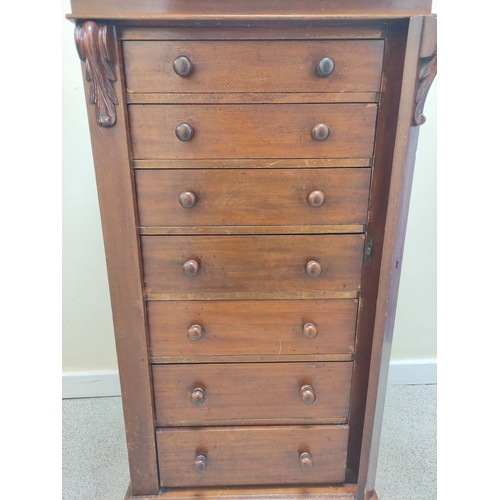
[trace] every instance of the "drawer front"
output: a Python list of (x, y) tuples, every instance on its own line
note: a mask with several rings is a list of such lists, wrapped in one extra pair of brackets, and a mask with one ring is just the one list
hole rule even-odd
[(231, 424), (260, 423), (344, 423), (348, 415), (352, 372), (352, 362), (317, 362), (313, 363), (267, 363), (153, 365), (153, 382), (157, 425), (173, 425), (177, 426), (194, 425), (219, 425), (227, 422)]
[(137, 189), (140, 225), (146, 226), (247, 225), (287, 225), (362, 224), (366, 223), (371, 170), (366, 168), (341, 168), (333, 169), (282, 170), (278, 169), (262, 170), (236, 169), (214, 170), (151, 170), (137, 171), (135, 176)]
[[(124, 41), (123, 46), (125, 65), (126, 88), (131, 92), (349, 92), (379, 91), (380, 87), (384, 42), (380, 40), (296, 41), (262, 41)], [(187, 76), (181, 76), (174, 71), (174, 61), (180, 57), (188, 57), (192, 72)], [(317, 65), (325, 57), (333, 59), (335, 66), (332, 73), (324, 78), (317, 73)]]
[[(157, 430), (158, 455), (161, 487), (179, 487), (281, 484), (323, 484), (340, 483), (345, 480), (345, 461), (349, 428), (345, 425), (339, 426), (326, 425), (302, 427), (259, 427), (219, 428), (161, 429)], [(200, 454), (207, 459), (205, 472), (196, 472), (194, 463)], [(309, 453), (313, 468), (302, 468), (300, 458), (303, 453)]]
[[(129, 113), (133, 156), (137, 159), (255, 158), (345, 158), (372, 155), (377, 108), (376, 104), (283, 104), (251, 105), (129, 105)], [(179, 140), (176, 135), (176, 128), (183, 123), (189, 125), (193, 132), (191, 140)], [(313, 140), (312, 129), (319, 124), (326, 125), (330, 133), (325, 140)]]
[[(205, 294), (216, 293), (229, 294), (233, 299), (254, 298), (246, 295), (256, 294), (258, 298), (273, 298), (304, 297), (311, 291), (320, 298), (332, 298), (327, 294), (338, 293), (356, 293), (360, 288), (364, 235), (285, 235), (279, 236), (147, 236), (141, 237), (144, 269), (145, 292), (153, 294), (188, 294), (187, 298), (194, 298), (193, 294)], [(313, 274), (322, 271), (316, 276), (308, 275), (308, 269)]]
[(353, 354), (358, 301), (354, 299), (333, 300), (219, 301), (148, 301), (148, 320), (151, 356), (156, 357), (175, 357), (175, 361), (192, 360), (200, 361), (209, 356), (237, 356), (240, 360), (246, 356), (274, 356), (344, 354)]

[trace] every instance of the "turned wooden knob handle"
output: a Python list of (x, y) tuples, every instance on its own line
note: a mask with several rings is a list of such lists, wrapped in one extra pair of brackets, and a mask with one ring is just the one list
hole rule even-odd
[(311, 207), (317, 208), (321, 207), (324, 203), (325, 201), (325, 197), (324, 192), (323, 192), (319, 190), (316, 190), (311, 192), (308, 196), (308, 202)]
[(196, 324), (194, 324), (189, 327), (188, 332), (188, 337), (190, 341), (196, 342), (200, 340), (202, 338), (203, 334), (203, 329), (200, 325)]
[(183, 270), (185, 275), (190, 277), (194, 276), (198, 273), (199, 267), (199, 265), (197, 261), (192, 259), (187, 261), (183, 264)]
[(197, 197), (196, 196), (193, 192), (189, 191), (184, 191), (179, 197), (179, 201), (182, 207), (187, 209), (191, 208), (195, 205), (197, 201)]
[(304, 470), (309, 470), (313, 468), (314, 464), (310, 453), (306, 452), (305, 452), (300, 455), (299, 459), (300, 467)]
[(325, 57), (318, 62), (316, 69), (317, 74), (321, 77), (326, 77), (332, 74), (335, 68), (335, 62), (330, 58), (329, 57)]
[(318, 329), (316, 325), (313, 323), (311, 323), (310, 322), (303, 325), (303, 333), (307, 338), (312, 339), (316, 337), (318, 333)]
[(313, 127), (311, 131), (312, 138), (317, 141), (322, 141), (326, 140), (329, 136), (330, 135), (330, 131), (326, 124), (320, 123)]
[(182, 141), (188, 141), (192, 138), (194, 134), (194, 130), (193, 129), (190, 125), (186, 123), (181, 123), (183, 124), (178, 125), (175, 130), (175, 133), (178, 139)]
[(312, 260), (306, 264), (306, 271), (308, 275), (312, 277), (316, 277), (320, 275), (322, 271), (322, 268), (319, 262)]
[(301, 397), (302, 401), (306, 404), (313, 404), (316, 398), (313, 388), (309, 385), (305, 385), (301, 387), (300, 392)]
[(174, 60), (173, 65), (174, 70), (176, 74), (182, 77), (186, 77), (190, 75), (193, 70), (193, 66), (191, 62), (188, 57), (184, 56), (179, 56)]
[(203, 473), (206, 471), (207, 467), (207, 457), (203, 455), (198, 455), (195, 460), (193, 467), (194, 471), (198, 473)]
[(197, 406), (202, 404), (204, 401), (204, 390), (201, 388), (196, 388), (192, 391), (191, 395), (190, 400), (192, 404)]

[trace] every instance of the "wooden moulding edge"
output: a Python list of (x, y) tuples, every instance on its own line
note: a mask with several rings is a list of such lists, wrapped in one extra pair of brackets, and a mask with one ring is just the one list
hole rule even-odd
[(351, 225), (327, 225), (305, 226), (202, 226), (153, 226), (149, 227), (139, 226), (139, 235), (227, 235), (231, 234), (252, 235), (257, 235), (268, 234), (272, 235), (287, 234), (345, 234), (364, 233), (365, 226), (362, 224), (355, 224)]
[(176, 355), (150, 356), (150, 364), (183, 364), (196, 363), (200, 364), (223, 363), (259, 363), (268, 362), (272, 363), (283, 362), (315, 362), (320, 361), (351, 362), (354, 358), (354, 353), (341, 353), (337, 354), (283, 355), (227, 355), (219, 356), (215, 355), (199, 356), (180, 356)]
[(279, 293), (267, 292), (261, 293), (247, 292), (236, 292), (204, 293), (183, 293), (179, 294), (167, 293), (144, 293), (145, 300), (221, 300), (258, 300), (265, 299), (282, 300), (325, 299), (356, 299), (360, 296), (358, 291), (346, 291), (348, 292), (314, 293), (310, 292), (300, 293)]
[[(349, 485), (331, 486), (297, 486), (288, 488), (284, 487), (254, 488), (236, 488), (184, 490), (172, 490), (162, 489), (159, 495), (155, 496), (132, 496), (129, 488), (124, 500), (191, 500), (203, 498), (203, 500), (356, 500), (356, 485), (347, 484)], [(370, 497), (370, 500), (376, 500), (376, 497)]]
[(233, 169), (246, 168), (283, 169), (331, 168), (359, 168), (372, 166), (372, 157), (354, 157), (356, 158), (322, 159), (282, 159), (278, 158), (264, 159), (263, 158), (257, 159), (246, 158), (238, 159), (194, 159), (190, 160), (180, 159), (166, 159), (162, 160), (146, 159), (136, 159), (132, 160), (132, 168), (137, 169), (185, 169), (189, 168), (204, 169), (215, 168), (220, 169), (224, 168)]

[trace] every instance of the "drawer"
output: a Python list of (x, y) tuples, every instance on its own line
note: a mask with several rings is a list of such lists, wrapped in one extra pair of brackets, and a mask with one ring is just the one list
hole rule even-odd
[(168, 362), (201, 361), (212, 356), (233, 357), (241, 361), (244, 357), (269, 356), (276, 360), (283, 356), (326, 355), (340, 354), (349, 355), (353, 354), (358, 301), (354, 299), (301, 300), (209, 301), (149, 301), (147, 305), (150, 348), (152, 358), (170, 357)]
[(304, 363), (289, 363), (195, 364), (155, 365), (152, 369), (154, 394), (157, 424), (177, 426), (195, 425), (206, 426), (210, 425), (260, 423), (264, 424), (285, 423), (345, 423), (348, 415), (352, 372), (352, 362), (326, 362)]
[[(340, 483), (345, 480), (345, 469), (348, 433), (349, 429), (347, 425), (338, 426), (324, 425), (325, 426), (263, 427), (159, 429), (157, 433), (158, 455), (161, 487), (179, 487), (281, 484), (323, 484)], [(310, 462), (303, 456), (302, 467), (300, 458), (303, 453), (310, 454)], [(308, 463), (312, 468), (307, 468)]]
[(172, 294), (171, 298), (182, 298), (182, 294), (187, 294), (186, 298), (195, 298), (193, 294), (223, 294), (219, 298), (243, 299), (248, 298), (304, 298), (311, 292), (317, 296), (308, 298), (340, 298), (329, 294), (356, 294), (360, 288), (364, 235), (348, 235), (215, 236), (141, 236), (145, 287), (145, 292), (149, 294)]
[(140, 225), (145, 226), (247, 225), (314, 225), (337, 224), (366, 224), (371, 170), (367, 168), (339, 168), (335, 169), (284, 169), (254, 170), (250, 169), (198, 170), (149, 170), (137, 171), (135, 175), (137, 191)]
[[(253, 41), (211, 41), (207, 42), (199, 41), (123, 41), (126, 85), (129, 92), (315, 92), (355, 92), (378, 91), (380, 86), (384, 44), (383, 40), (371, 40), (273, 41), (269, 40)], [(332, 74), (322, 78), (317, 72), (317, 64), (325, 57), (331, 58), (335, 65)], [(174, 71), (174, 61), (180, 57), (188, 57), (185, 68), (188, 72), (191, 63), (189, 76), (181, 76)]]
[[(340, 158), (372, 156), (377, 108), (377, 104), (324, 104), (214, 105), (135, 105), (129, 105), (132, 151), (135, 159), (257, 158)], [(176, 135), (176, 128), (184, 123), (194, 131), (190, 140), (179, 140)], [(325, 140), (313, 140), (312, 129), (321, 124), (328, 128), (329, 134)]]

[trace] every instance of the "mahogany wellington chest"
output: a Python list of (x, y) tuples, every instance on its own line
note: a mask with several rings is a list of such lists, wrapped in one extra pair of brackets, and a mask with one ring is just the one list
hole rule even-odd
[(426, 0), (72, 0), (77, 51), (82, 62), (107, 261), (127, 437), (131, 483), (126, 498), (195, 499), (375, 499), (374, 484), (388, 365), (415, 152), (425, 98), (436, 72), (436, 21)]

